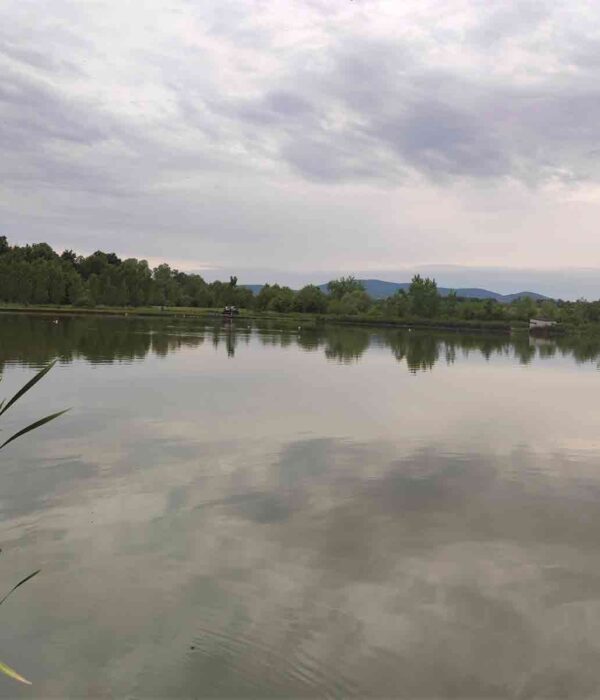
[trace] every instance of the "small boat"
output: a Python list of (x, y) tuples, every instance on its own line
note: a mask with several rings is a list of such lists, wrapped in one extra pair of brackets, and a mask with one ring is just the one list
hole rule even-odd
[(238, 307), (232, 306), (225, 306), (222, 312), (222, 315), (230, 318), (234, 316), (239, 314), (239, 309), (236, 308)]

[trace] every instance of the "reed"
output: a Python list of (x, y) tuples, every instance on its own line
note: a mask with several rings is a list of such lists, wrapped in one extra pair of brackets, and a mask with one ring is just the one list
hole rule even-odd
[[(41, 370), (37, 374), (9, 399), (0, 401), (0, 418), (20, 399), (51, 370), (56, 360), (47, 365)], [(51, 414), (44, 417), (19, 430), (0, 444), (0, 449), (4, 448), (13, 441), (55, 419), (70, 409), (66, 409)], [(25, 684), (32, 685), (29, 681), (8, 665), (0, 661), (0, 672), (10, 677), (15, 680)], [(39, 574), (41, 570), (38, 569), (21, 580), (8, 591), (0, 600), (1, 606), (13, 592), (27, 582)]]

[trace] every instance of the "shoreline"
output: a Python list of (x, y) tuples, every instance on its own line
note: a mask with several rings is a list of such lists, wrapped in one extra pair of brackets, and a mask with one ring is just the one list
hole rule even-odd
[[(399, 319), (371, 316), (364, 314), (349, 316), (293, 312), (289, 313), (251, 311), (242, 309), (232, 320), (286, 321), (302, 323), (309, 326), (316, 326), (328, 324), (368, 326), (378, 328), (390, 328), (504, 334), (528, 332), (528, 325), (524, 322), (510, 323), (503, 321), (436, 319), (417, 318)], [(191, 307), (96, 307), (92, 308), (48, 305), (27, 305), (5, 304), (0, 306), (0, 313), (22, 313), (34, 315), (127, 317), (142, 318), (228, 319), (220, 309)]]

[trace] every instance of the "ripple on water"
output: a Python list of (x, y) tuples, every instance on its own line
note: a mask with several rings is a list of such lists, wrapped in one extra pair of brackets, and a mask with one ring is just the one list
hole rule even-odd
[[(195, 665), (200, 673), (207, 667), (219, 668), (214, 688), (205, 686), (204, 693), (221, 691), (225, 694), (251, 694), (314, 697), (340, 697), (357, 696), (359, 692), (355, 684), (343, 675), (340, 670), (327, 665), (307, 652), (295, 640), (293, 651), (285, 651), (286, 643), (274, 646), (261, 639), (258, 627), (255, 634), (237, 633), (205, 625), (198, 628), (188, 660), (188, 666), (192, 669)], [(203, 674), (203, 682), (206, 683), (207, 676)]]

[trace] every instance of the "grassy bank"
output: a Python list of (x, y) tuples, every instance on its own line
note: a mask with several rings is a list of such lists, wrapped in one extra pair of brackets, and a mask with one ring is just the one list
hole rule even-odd
[(79, 307), (68, 305), (32, 305), (10, 304), (0, 304), (0, 312), (39, 314), (48, 315), (95, 315), (118, 316), (155, 317), (161, 318), (198, 316), (199, 317), (216, 316), (220, 315), (220, 309), (189, 307), (111, 307), (104, 306), (88, 307)]
[[(268, 320), (296, 323), (304, 327), (329, 323), (384, 327), (432, 329), (463, 331), (504, 333), (527, 329), (527, 322), (515, 322), (480, 320), (470, 320), (447, 318), (430, 319), (410, 317), (400, 318), (388, 317), (372, 314), (342, 315), (334, 314), (290, 313), (265, 312), (242, 309), (237, 319)], [(222, 318), (221, 308), (175, 307), (109, 307), (99, 306), (91, 308), (73, 306), (0, 304), (0, 312), (39, 314), (60, 316), (69, 315), (93, 315), (133, 317), (172, 318)]]

